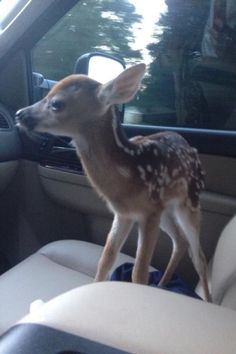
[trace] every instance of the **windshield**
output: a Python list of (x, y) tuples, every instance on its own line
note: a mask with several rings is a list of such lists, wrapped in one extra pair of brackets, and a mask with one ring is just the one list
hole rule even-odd
[(6, 0), (0, 0), (0, 34), (10, 25), (23, 9), (31, 0), (10, 0), (12, 1)]

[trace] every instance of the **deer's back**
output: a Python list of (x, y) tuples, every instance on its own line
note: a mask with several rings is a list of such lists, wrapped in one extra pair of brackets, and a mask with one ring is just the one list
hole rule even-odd
[(204, 173), (200, 161), (197, 150), (189, 145), (187, 141), (177, 133), (169, 132), (155, 134), (145, 137), (141, 137), (133, 138), (132, 141), (136, 146), (136, 152), (137, 168), (139, 169), (140, 175), (147, 187), (150, 193), (151, 199), (161, 199), (166, 200), (174, 196), (182, 193), (184, 187), (186, 190), (189, 198), (193, 206), (197, 206), (199, 199), (199, 195), (204, 186)]

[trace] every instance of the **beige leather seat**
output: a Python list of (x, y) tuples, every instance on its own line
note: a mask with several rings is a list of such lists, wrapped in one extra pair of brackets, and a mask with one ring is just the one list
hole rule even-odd
[[(29, 312), (30, 304), (37, 299), (47, 301), (58, 295), (76, 287), (87, 284), (92, 283), (95, 275), (98, 260), (102, 251), (102, 247), (97, 245), (81, 241), (69, 240), (64, 240), (51, 243), (42, 248), (37, 252), (20, 263), (5, 273), (0, 278), (0, 334), (2, 333), (13, 325)], [(125, 262), (133, 262), (133, 258), (123, 254), (120, 254), (113, 268)]]
[(216, 248), (213, 260), (211, 275), (211, 281), (213, 301), (214, 303), (231, 309), (236, 310), (236, 216), (231, 219), (222, 232)]
[[(38, 299), (46, 301), (73, 288), (93, 282), (98, 260), (102, 251), (102, 247), (84, 242), (80, 241), (65, 240), (51, 243), (44, 247), (34, 254), (4, 274), (0, 278), (0, 302), (5, 305), (0, 307), (0, 334), (29, 312), (30, 303)], [(212, 268), (210, 275), (213, 299), (214, 303), (236, 310), (236, 217), (234, 217), (223, 231), (218, 244), (212, 264)], [(129, 261), (133, 262), (132, 258), (121, 253), (114, 267), (116, 267), (120, 264)]]
[[(234, 216), (227, 225), (226, 225), (221, 234), (215, 251), (214, 256), (210, 263), (208, 271), (209, 287), (211, 291), (213, 303), (221, 306), (236, 310), (236, 216)], [(203, 296), (203, 292), (200, 284), (196, 287), (196, 292), (202, 296)]]
[[(21, 323), (29, 330), (32, 325), (43, 326), (54, 330), (84, 338), (121, 350), (125, 353), (156, 354), (236, 354), (236, 312), (232, 310), (167, 291), (146, 286), (122, 282), (104, 282), (91, 284), (74, 289), (55, 298), (37, 308), (29, 315), (24, 318)], [(15, 349), (20, 343), (24, 344), (24, 337), (20, 341), (15, 345)], [(81, 348), (78, 344), (76, 352)], [(14, 352), (14, 346), (9, 353)], [(113, 351), (106, 351), (106, 353), (113, 353)], [(87, 349), (86, 353), (91, 352)]]

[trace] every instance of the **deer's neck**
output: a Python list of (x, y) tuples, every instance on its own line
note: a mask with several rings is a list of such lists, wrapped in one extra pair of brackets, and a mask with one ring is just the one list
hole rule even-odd
[[(77, 135), (79, 137), (73, 140), (76, 146), (78, 155), (79, 155), (84, 168), (92, 184), (104, 194), (110, 194), (106, 192), (107, 186), (117, 179), (117, 174), (119, 171), (123, 171), (123, 177), (119, 176), (119, 180), (125, 179), (125, 174), (129, 168), (132, 157), (134, 155), (133, 150), (133, 145), (127, 138), (113, 108), (108, 113), (98, 121), (84, 129), (82, 134)], [(114, 185), (112, 187), (114, 190)]]
[(97, 121), (89, 125), (87, 125), (74, 141), (79, 155), (86, 164), (90, 161), (94, 163), (105, 160), (111, 160), (115, 162), (118, 160), (125, 159), (127, 156), (132, 154), (133, 145), (127, 138), (116, 114), (114, 108), (111, 108), (107, 113)]

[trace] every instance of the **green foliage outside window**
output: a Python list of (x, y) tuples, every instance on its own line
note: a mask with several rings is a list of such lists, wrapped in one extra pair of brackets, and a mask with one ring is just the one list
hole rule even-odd
[(135, 7), (126, 0), (113, 1), (109, 0), (101, 1), (103, 0), (91, 1), (87, 1), (82, 1), (64, 16), (40, 41), (33, 52), (33, 60), (34, 70), (43, 73), (44, 76), (54, 80), (58, 80), (72, 73), (77, 58), (83, 54), (94, 51), (99, 51), (111, 53), (125, 58), (129, 61), (141, 60), (140, 52), (132, 49), (130, 45), (134, 37), (131, 28), (133, 24), (141, 22), (141, 16), (135, 13)]
[[(225, 15), (227, 0), (165, 0), (168, 10), (161, 15), (157, 3), (164, 0), (157, 0), (151, 11), (157, 12), (157, 19), (150, 42), (145, 44), (148, 57), (144, 55), (144, 47), (138, 48), (134, 45), (137, 37), (141, 35), (143, 23), (143, 16), (135, 11), (134, 0), (98, 0), (94, 1), (82, 0), (57, 23), (39, 42), (32, 52), (33, 71), (41, 73), (47, 78), (53, 80), (58, 80), (72, 73), (77, 58), (88, 52), (99, 51), (115, 55), (124, 59), (127, 65), (139, 62), (147, 62), (147, 72), (140, 91), (134, 101), (126, 106), (126, 121), (131, 123), (212, 129), (236, 129), (236, 110), (235, 106), (236, 98), (236, 70), (235, 61), (231, 59), (236, 57), (236, 27), (229, 27)], [(214, 15), (220, 16), (222, 26), (216, 34), (217, 45), (216, 50), (219, 56), (207, 56), (202, 50), (202, 44), (207, 24), (212, 16), (211, 10)], [(144, 5), (149, 6), (149, 0)], [(220, 9), (214, 8), (219, 5)]]

